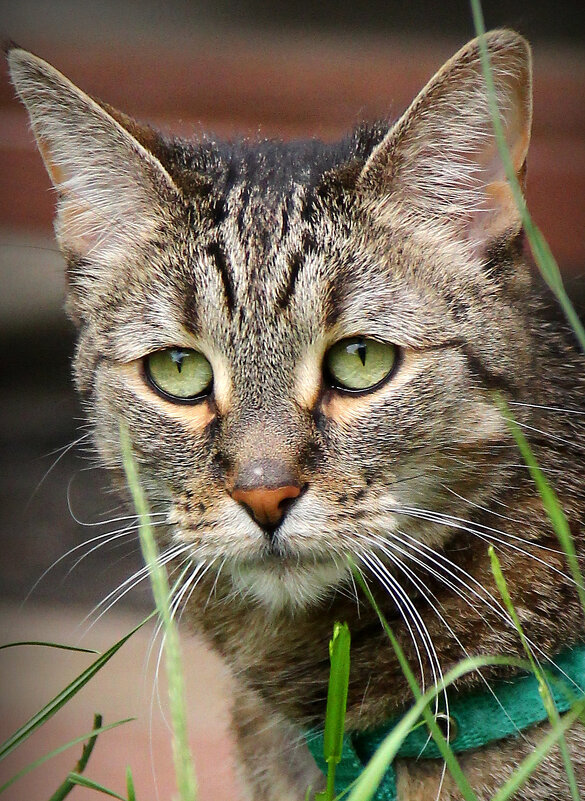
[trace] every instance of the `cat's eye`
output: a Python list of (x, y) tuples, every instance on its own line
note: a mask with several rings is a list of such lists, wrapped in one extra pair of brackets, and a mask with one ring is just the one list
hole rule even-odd
[(394, 345), (363, 337), (353, 337), (339, 340), (325, 353), (324, 366), (325, 374), (334, 388), (355, 392), (371, 390), (383, 382), (392, 372), (396, 366), (398, 357), (397, 349)]
[(144, 362), (145, 373), (148, 381), (159, 393), (175, 402), (189, 402), (197, 400), (209, 394), (212, 388), (213, 380), (213, 373), (209, 361), (199, 351), (177, 348), (170, 348), (154, 352), (145, 357)]

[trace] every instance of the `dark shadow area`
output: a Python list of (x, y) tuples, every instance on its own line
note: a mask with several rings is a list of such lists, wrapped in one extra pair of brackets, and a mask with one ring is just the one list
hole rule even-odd
[[(73, 603), (103, 598), (141, 566), (141, 559), (135, 531), (125, 534), (122, 530), (131, 520), (114, 522), (115, 518), (128, 515), (108, 486), (107, 476), (96, 464), (82, 412), (71, 381), (70, 361), (74, 346), (74, 333), (65, 320), (51, 328), (4, 332), (0, 340), (2, 379), (0, 383), (0, 473), (2, 480), (0, 515), (0, 583), (3, 595), (20, 601), (34, 588), (30, 599), (64, 598)], [(125, 599), (146, 604), (148, 587), (131, 594)], [(107, 532), (119, 532), (112, 542), (104, 544), (100, 536)], [(52, 564), (54, 568), (35, 586), (36, 582)]]
[[(447, 0), (443, 2), (406, 2), (375, 0), (359, 3), (348, 0), (324, 0), (318, 3), (310, 3), (294, 0), (284, 3), (274, 3), (267, 0), (242, 0), (242, 2), (218, 2), (213, 4), (213, 14), (227, 25), (238, 23), (256, 27), (277, 29), (282, 27), (305, 31), (310, 30), (347, 33), (361, 32), (378, 34), (391, 33), (413, 35), (467, 36), (472, 30), (470, 4), (465, 0)], [(543, 0), (527, 3), (522, 0), (488, 0), (482, 3), (487, 28), (502, 26), (514, 28), (532, 39), (561, 40), (582, 43), (585, 30), (585, 4), (578, 2), (564, 2), (559, 6)], [(184, 2), (185, 13), (188, 13), (190, 3)]]

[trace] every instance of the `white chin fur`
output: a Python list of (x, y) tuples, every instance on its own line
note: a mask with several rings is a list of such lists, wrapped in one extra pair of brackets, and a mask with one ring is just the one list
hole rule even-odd
[(278, 567), (267, 565), (237, 565), (232, 568), (231, 574), (235, 589), (246, 596), (251, 597), (272, 611), (279, 611), (287, 607), (296, 610), (312, 605), (323, 599), (335, 587), (342, 583), (348, 575), (348, 567), (330, 563), (305, 566)]

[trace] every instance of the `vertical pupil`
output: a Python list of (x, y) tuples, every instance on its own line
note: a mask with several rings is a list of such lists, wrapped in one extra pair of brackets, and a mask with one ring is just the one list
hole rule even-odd
[(172, 350), (170, 354), (172, 362), (176, 365), (179, 373), (181, 373), (182, 369), (182, 364), (184, 360), (187, 355), (184, 351)]
[(367, 346), (363, 340), (358, 341), (347, 346), (347, 352), (351, 354), (355, 354), (359, 357), (362, 364), (364, 367), (366, 360)]

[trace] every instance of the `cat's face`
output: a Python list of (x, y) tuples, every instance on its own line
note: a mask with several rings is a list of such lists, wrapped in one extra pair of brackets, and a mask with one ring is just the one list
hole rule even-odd
[[(126, 422), (152, 506), (166, 513), (171, 524), (170, 552), (231, 577), (235, 589), (273, 608), (310, 604), (348, 580), (347, 553), (375, 570), (377, 553), (387, 562), (443, 540), (445, 516), (464, 516), (467, 503), (486, 504), (509, 479), (505, 453), (506, 428), (491, 393), (494, 388), (519, 394), (530, 377), (526, 325), (517, 300), (526, 280), (517, 247), (519, 224), (494, 143), (475, 42), (448, 63), (396, 125), (365, 129), (340, 146), (263, 144), (165, 144), (111, 110), (101, 108), (35, 56), (16, 50), (10, 55), (15, 85), (29, 108), (40, 148), (60, 194), (57, 233), (69, 263), (70, 311), (81, 327), (75, 367), (105, 464), (120, 470), (119, 421)], [(512, 33), (498, 32), (489, 41), (508, 142), (518, 174), (524, 165), (530, 120), (529, 64), (525, 42)]]

